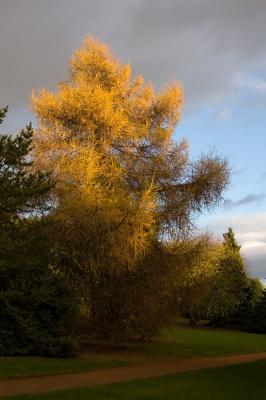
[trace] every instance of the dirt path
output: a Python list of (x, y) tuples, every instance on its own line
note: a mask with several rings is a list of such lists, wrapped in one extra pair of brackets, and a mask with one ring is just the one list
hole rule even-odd
[(189, 371), (193, 371), (208, 368), (215, 368), (224, 366), (249, 362), (264, 359), (266, 359), (266, 352), (262, 353), (256, 353), (223, 357), (207, 358), (181, 359), (174, 361), (155, 361), (141, 365), (114, 368), (78, 373), (73, 373), (69, 374), (17, 379), (0, 381), (0, 397), (10, 396), (24, 394), (43, 393), (58, 390), (86, 387), (138, 379), (148, 378)]

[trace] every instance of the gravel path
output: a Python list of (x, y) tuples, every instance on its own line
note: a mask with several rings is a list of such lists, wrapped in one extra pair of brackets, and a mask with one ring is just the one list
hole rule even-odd
[(229, 365), (238, 364), (264, 359), (266, 359), (266, 352), (262, 353), (254, 353), (250, 354), (221, 357), (184, 359), (178, 359), (174, 361), (154, 361), (139, 365), (120, 367), (76, 373), (27, 378), (23, 378), (8, 380), (4, 380), (0, 381), (0, 397), (5, 397), (23, 394), (43, 393), (52, 391), (85, 387), (90, 387), (98, 385), (147, 378), (167, 375), (169, 374), (186, 372), (209, 368), (215, 368)]

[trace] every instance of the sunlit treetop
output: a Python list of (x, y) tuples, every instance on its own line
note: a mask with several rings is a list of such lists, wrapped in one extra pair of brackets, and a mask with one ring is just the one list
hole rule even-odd
[[(68, 79), (59, 83), (56, 92), (44, 90), (32, 95), (32, 106), (39, 122), (39, 128), (34, 137), (34, 153), (37, 164), (52, 172), (57, 180), (56, 189), (63, 216), (70, 212), (72, 220), (78, 217), (83, 230), (90, 236), (105, 238), (103, 248), (109, 242), (109, 255), (114, 243), (121, 245), (116, 254), (132, 255), (142, 253), (154, 237), (176, 237), (190, 229), (193, 216), (220, 201), (223, 191), (228, 183), (229, 173), (227, 162), (218, 156), (210, 154), (202, 156), (194, 162), (189, 160), (188, 143), (183, 139), (177, 143), (173, 139), (174, 130), (179, 120), (183, 98), (180, 86), (175, 82), (166, 86), (159, 93), (139, 75), (133, 76), (130, 65), (124, 65), (114, 57), (106, 46), (89, 36), (70, 59)], [(102, 228), (98, 229), (100, 219)], [(88, 229), (92, 229), (89, 235)]]

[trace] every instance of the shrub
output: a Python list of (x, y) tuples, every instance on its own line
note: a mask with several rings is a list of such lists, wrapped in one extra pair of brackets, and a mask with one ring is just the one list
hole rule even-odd
[(256, 333), (261, 333), (265, 334), (266, 332), (266, 290), (264, 290), (264, 294), (261, 300), (252, 307), (250, 308), (248, 313), (245, 316), (241, 322), (242, 322), (242, 329), (249, 332)]
[(63, 279), (52, 271), (46, 268), (30, 267), (22, 267), (3, 269), (0, 269), (0, 355), (26, 355), (28, 354), (46, 356), (70, 356), (74, 354), (77, 348), (76, 344), (71, 337), (73, 330), (75, 314), (77, 309), (72, 290), (68, 287)]
[(218, 327), (238, 329), (247, 331), (252, 332), (257, 332), (266, 333), (266, 309), (265, 292), (262, 285), (258, 279), (254, 278), (248, 278), (247, 285), (244, 291), (244, 297), (242, 302), (240, 303), (235, 311), (229, 315), (222, 317), (213, 319), (210, 323), (210, 325)]

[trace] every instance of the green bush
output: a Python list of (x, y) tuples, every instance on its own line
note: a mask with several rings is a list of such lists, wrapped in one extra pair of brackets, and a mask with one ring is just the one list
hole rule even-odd
[(19, 267), (4, 269), (0, 269), (0, 355), (24, 355), (28, 354), (46, 356), (55, 356), (59, 357), (72, 355), (77, 351), (77, 346), (71, 337), (73, 330), (75, 314), (77, 309), (75, 300), (73, 296), (73, 291), (69, 288), (61, 277), (48, 269), (35, 267)]
[(254, 333), (261, 333), (266, 334), (266, 290), (264, 290), (264, 294), (261, 300), (252, 307), (250, 307), (248, 311), (241, 321), (241, 326), (243, 330)]
[(266, 333), (266, 301), (265, 292), (262, 285), (258, 279), (254, 278), (248, 278), (248, 282), (246, 287), (244, 291), (244, 299), (238, 306), (234, 312), (228, 315), (219, 318), (215, 318), (211, 321), (209, 325), (219, 327), (230, 329), (237, 329), (246, 331), (251, 332)]

